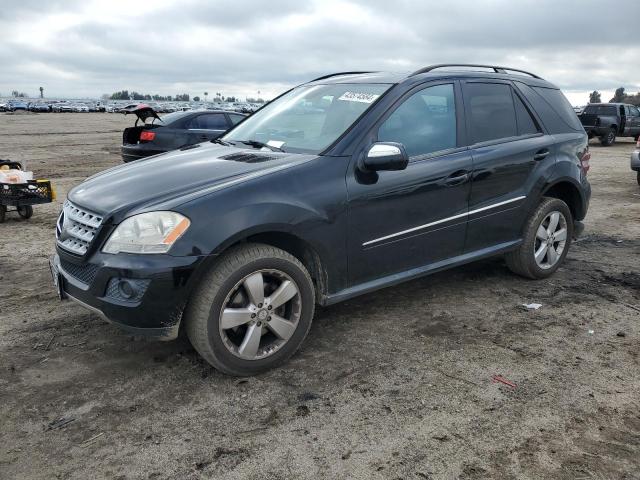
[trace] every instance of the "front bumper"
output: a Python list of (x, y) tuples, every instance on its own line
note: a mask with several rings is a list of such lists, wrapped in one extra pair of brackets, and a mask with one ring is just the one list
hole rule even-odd
[(58, 249), (58, 253), (51, 259), (52, 271), (56, 272), (61, 297), (73, 300), (131, 334), (162, 340), (171, 340), (177, 337), (183, 312), (191, 290), (197, 281), (195, 272), (206, 257), (175, 257), (168, 255), (138, 255), (120, 254), (116, 255), (96, 254), (88, 261), (83, 261)]

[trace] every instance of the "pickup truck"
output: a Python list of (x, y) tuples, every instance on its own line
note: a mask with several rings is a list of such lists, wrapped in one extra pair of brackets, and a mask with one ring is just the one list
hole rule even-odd
[(627, 104), (617, 103), (598, 103), (587, 105), (579, 118), (590, 139), (591, 138), (598, 136), (603, 146), (609, 146), (613, 144), (617, 136), (628, 137), (634, 137), (637, 141), (640, 134), (640, 112), (637, 106)]

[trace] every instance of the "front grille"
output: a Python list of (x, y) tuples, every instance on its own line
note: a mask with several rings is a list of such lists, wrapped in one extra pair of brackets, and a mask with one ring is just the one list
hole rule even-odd
[(99, 216), (93, 213), (78, 207), (67, 201), (64, 205), (57, 223), (56, 232), (59, 246), (66, 250), (79, 255), (84, 255), (91, 245), (99, 229), (103, 219)]
[(81, 282), (85, 284), (90, 285), (95, 278), (99, 268), (99, 266), (94, 264), (85, 264), (77, 265), (62, 259), (60, 263), (62, 270)]

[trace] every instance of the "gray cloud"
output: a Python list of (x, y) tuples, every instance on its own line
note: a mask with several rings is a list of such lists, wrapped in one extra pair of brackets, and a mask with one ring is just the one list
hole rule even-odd
[(637, 42), (640, 1), (618, 0), (615, 10), (597, 1), (558, 1), (543, 0), (514, 2), (507, 0), (429, 2), (402, 0), (291, 1), (185, 0), (173, 3), (135, 4), (123, 1), (107, 11), (96, 2), (40, 2), (24, 0), (3, 6), (0, 15), (0, 57), (5, 59), (0, 74), (0, 95), (15, 89), (34, 91), (42, 84), (50, 95), (95, 96), (124, 88), (153, 93), (171, 94), (184, 91), (193, 94), (220, 91), (230, 94), (254, 94), (259, 89), (271, 96), (288, 87), (327, 72), (360, 69), (407, 71), (432, 63), (451, 62), (502, 64), (534, 71), (568, 91), (611, 90), (621, 85), (632, 91), (640, 89), (640, 47)]

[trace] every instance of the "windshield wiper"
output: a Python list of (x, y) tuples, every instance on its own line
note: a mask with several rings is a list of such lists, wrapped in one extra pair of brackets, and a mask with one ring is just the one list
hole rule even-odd
[(217, 138), (212, 140), (209, 142), (219, 144), (225, 146), (232, 146), (232, 143), (225, 141), (219, 138)]
[(273, 151), (286, 152), (282, 148), (266, 143), (256, 140), (240, 140), (237, 142), (249, 145), (255, 148), (263, 148), (265, 147)]

